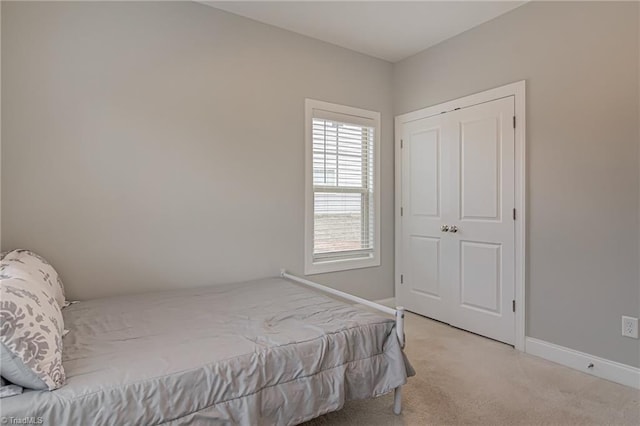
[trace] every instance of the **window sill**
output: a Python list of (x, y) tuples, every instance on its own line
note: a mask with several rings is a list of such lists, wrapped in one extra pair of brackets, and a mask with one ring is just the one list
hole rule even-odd
[(342, 271), (372, 267), (380, 266), (380, 261), (377, 255), (372, 257), (356, 259), (331, 260), (327, 261), (319, 261), (305, 264), (305, 275), (311, 275), (325, 273)]

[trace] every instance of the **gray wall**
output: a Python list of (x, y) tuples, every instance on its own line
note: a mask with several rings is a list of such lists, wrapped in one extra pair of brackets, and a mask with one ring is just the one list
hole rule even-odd
[(527, 81), (528, 254), (527, 300), (528, 326), (527, 335), (630, 365), (640, 366), (639, 341), (621, 337), (621, 315), (640, 316), (640, 287), (638, 274), (639, 116), (638, 3), (538, 2), (531, 3), (396, 64), (394, 70), (394, 113), (399, 114), (523, 79)]
[(29, 247), (50, 259), (60, 271), (70, 297), (80, 299), (178, 286), (193, 286), (236, 281), (277, 274), (282, 266), (300, 274), (303, 270), (304, 193), (304, 97), (308, 97), (382, 112), (382, 231), (382, 267), (317, 276), (313, 279), (374, 300), (393, 296), (393, 177), (391, 64), (195, 3), (32, 3), (2, 3), (2, 248)]

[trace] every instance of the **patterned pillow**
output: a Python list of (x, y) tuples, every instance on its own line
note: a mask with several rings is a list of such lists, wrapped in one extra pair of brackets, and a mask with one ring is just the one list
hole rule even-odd
[(17, 385), (27, 388), (53, 390), (63, 385), (66, 380), (62, 363), (62, 349), (63, 321), (61, 307), (52, 293), (52, 288), (46, 280), (38, 279), (38, 275), (30, 272), (26, 262), (6, 262), (11, 253), (2, 260), (0, 267), (0, 376)]
[(19, 277), (29, 280), (27, 273), (32, 275), (34, 279), (39, 281), (49, 287), (49, 292), (56, 300), (60, 307), (65, 307), (65, 297), (63, 284), (56, 270), (42, 257), (31, 251), (23, 249), (17, 249), (6, 253), (0, 259), (0, 279), (7, 277), (5, 270), (9, 267), (14, 267), (13, 278), (19, 273)]

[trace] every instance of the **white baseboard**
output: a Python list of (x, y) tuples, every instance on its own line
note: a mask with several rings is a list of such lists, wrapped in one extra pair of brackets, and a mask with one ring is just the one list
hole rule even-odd
[[(574, 369), (605, 379), (638, 389), (640, 389), (640, 368), (638, 368), (602, 358), (534, 338), (527, 337), (525, 352)], [(587, 367), (591, 364), (593, 364), (592, 368)]]

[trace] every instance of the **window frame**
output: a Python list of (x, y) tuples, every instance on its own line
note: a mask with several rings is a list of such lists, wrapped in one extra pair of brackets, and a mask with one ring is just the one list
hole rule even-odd
[[(305, 99), (305, 230), (304, 255), (305, 263), (304, 267), (305, 275), (309, 275), (380, 266), (380, 142), (381, 116), (379, 112), (311, 99)], [(374, 133), (373, 144), (373, 231), (373, 249), (370, 256), (354, 258), (347, 256), (340, 258), (333, 257), (325, 260), (314, 260), (314, 192), (313, 178), (314, 174), (313, 163), (313, 118), (319, 115), (323, 118), (334, 116), (342, 121), (346, 121), (344, 116), (350, 116), (353, 121), (348, 121), (353, 124), (362, 125), (364, 120), (373, 122)], [(319, 114), (314, 114), (317, 110)]]

